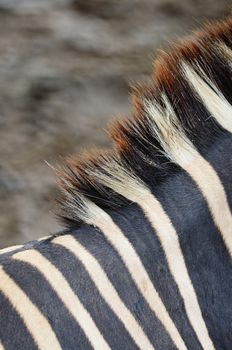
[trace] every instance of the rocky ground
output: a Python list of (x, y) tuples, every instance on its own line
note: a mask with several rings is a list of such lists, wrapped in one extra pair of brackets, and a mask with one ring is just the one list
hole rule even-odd
[(110, 119), (116, 114), (126, 114), (129, 110), (129, 84), (134, 81), (140, 81), (146, 79), (152, 71), (152, 59), (156, 54), (156, 49), (163, 47), (178, 37), (189, 33), (205, 19), (221, 18), (228, 14), (232, 2), (227, 0), (153, 0), (122, 0), (0, 0), (0, 182), (0, 247), (12, 244), (16, 244), (55, 232), (61, 228), (51, 212), (56, 191), (54, 174), (44, 161), (54, 164), (61, 161), (63, 157), (94, 145), (105, 147), (109, 142), (103, 130)]

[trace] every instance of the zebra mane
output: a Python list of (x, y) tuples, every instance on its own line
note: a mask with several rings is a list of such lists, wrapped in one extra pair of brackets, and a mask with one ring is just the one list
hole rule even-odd
[(134, 201), (134, 197), (146, 195), (147, 189), (160, 184), (170, 174), (189, 163), (197, 152), (209, 148), (221, 132), (232, 131), (232, 95), (231, 91), (232, 63), (232, 17), (223, 22), (209, 25), (189, 38), (173, 46), (168, 53), (164, 53), (154, 62), (154, 74), (149, 84), (134, 87), (132, 97), (133, 115), (125, 120), (114, 120), (109, 131), (114, 143), (114, 149), (107, 151), (92, 151), (79, 156), (74, 156), (68, 159), (62, 169), (58, 171), (59, 182), (62, 190), (62, 196), (59, 201), (61, 210), (60, 216), (67, 224), (94, 223), (94, 218), (102, 215), (103, 210), (109, 211)]

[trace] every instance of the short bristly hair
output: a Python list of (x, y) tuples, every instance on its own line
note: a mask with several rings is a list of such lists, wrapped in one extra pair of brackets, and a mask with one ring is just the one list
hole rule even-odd
[(145, 195), (148, 187), (161, 182), (172, 172), (189, 163), (198, 150), (207, 149), (221, 133), (227, 131), (232, 132), (232, 99), (231, 88), (232, 66), (232, 17), (223, 22), (206, 26), (191, 37), (174, 45), (169, 52), (161, 54), (154, 64), (154, 73), (149, 85), (138, 85), (133, 88), (132, 101), (134, 109), (132, 116), (124, 120), (114, 120), (109, 131), (115, 144), (114, 149), (107, 151), (100, 151), (88, 152), (81, 156), (75, 156), (68, 159), (62, 169), (58, 171), (59, 180), (63, 195), (60, 200), (61, 206), (61, 216), (66, 222), (78, 225), (83, 222), (94, 222), (94, 217), (103, 213), (97, 209), (111, 210), (132, 202), (135, 194), (141, 196)]

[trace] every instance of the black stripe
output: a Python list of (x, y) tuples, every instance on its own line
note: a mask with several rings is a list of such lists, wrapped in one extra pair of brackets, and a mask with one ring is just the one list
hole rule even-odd
[[(232, 208), (232, 180), (231, 182), (232, 176), (232, 137), (231, 133), (224, 131), (221, 135), (221, 137), (216, 140), (214, 146), (209, 150), (201, 150), (200, 152), (203, 156), (212, 166), (217, 173), (222, 183), (225, 190), (230, 208)], [(232, 227), (231, 230), (232, 232)]]
[(197, 294), (202, 313), (211, 337), (217, 349), (231, 349), (232, 339), (231, 328), (232, 330), (232, 267), (231, 260), (221, 236), (216, 227), (209, 212), (207, 204), (200, 191), (190, 177), (186, 173), (182, 172), (168, 180), (167, 180), (163, 187), (159, 187), (154, 191), (171, 220), (178, 233), (182, 250), (193, 285)]
[[(53, 289), (40, 272), (39, 272), (33, 267), (26, 263), (14, 260), (12, 260), (8, 263), (4, 264), (4, 268), (5, 270), (27, 295), (34, 304), (35, 304), (51, 325), (61, 345), (62, 349), (73, 350), (77, 350), (77, 344), (79, 349), (87, 350), (92, 348), (90, 344), (82, 330), (56, 294)], [(17, 349), (25, 350), (21, 345)]]
[(149, 275), (151, 280), (159, 294), (169, 314), (180, 333), (187, 347), (194, 349), (202, 349), (189, 322), (185, 310), (184, 305), (176, 284), (169, 270), (164, 252), (156, 235), (153, 229), (141, 210), (137, 205), (134, 205), (123, 209), (123, 215), (114, 213), (113, 218), (114, 222), (123, 230), (140, 257)]
[[(66, 249), (58, 245), (50, 245), (52, 244), (37, 249), (60, 270), (67, 280), (72, 288), (92, 317), (110, 347), (120, 350), (123, 348), (130, 350), (138, 349), (133, 340), (121, 322), (101, 296), (82, 263), (70, 252)], [(85, 234), (89, 234), (85, 232)]]
[(28, 331), (23, 321), (19, 315), (13, 307), (7, 298), (0, 291), (0, 340), (6, 350), (14, 350), (18, 349), (29, 350), (33, 350), (38, 348), (35, 343), (31, 335)]
[[(151, 310), (141, 294), (140, 293), (132, 279), (130, 274), (116, 251), (105, 238), (104, 235), (93, 228), (86, 228), (85, 230), (82, 229), (76, 232), (75, 235), (76, 239), (96, 258), (104, 270), (125, 304), (140, 324), (156, 349), (176, 349), (172, 341), (162, 325)], [(139, 238), (136, 232), (134, 231), (135, 235), (139, 241)], [(133, 220), (133, 215), (129, 217)], [(118, 343), (122, 345), (120, 339)]]

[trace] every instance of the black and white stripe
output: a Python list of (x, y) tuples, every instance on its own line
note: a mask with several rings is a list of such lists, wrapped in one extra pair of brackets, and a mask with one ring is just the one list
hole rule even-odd
[[(173, 75), (162, 80), (157, 72), (157, 86), (142, 92), (137, 103), (140, 117), (120, 126), (115, 138), (118, 143), (118, 150), (112, 154), (92, 156), (83, 163), (68, 162), (67, 171), (61, 181), (64, 189), (63, 216), (69, 224), (68, 231), (32, 243), (3, 250), (0, 255), (0, 350), (6, 349), (131, 349), (228, 350), (232, 348), (232, 191), (232, 156), (232, 97), (228, 91), (232, 75), (232, 53), (232, 20), (207, 32), (194, 40), (194, 49), (182, 48), (166, 64), (166, 74), (172, 68)], [(224, 61), (221, 66), (215, 62)]]

